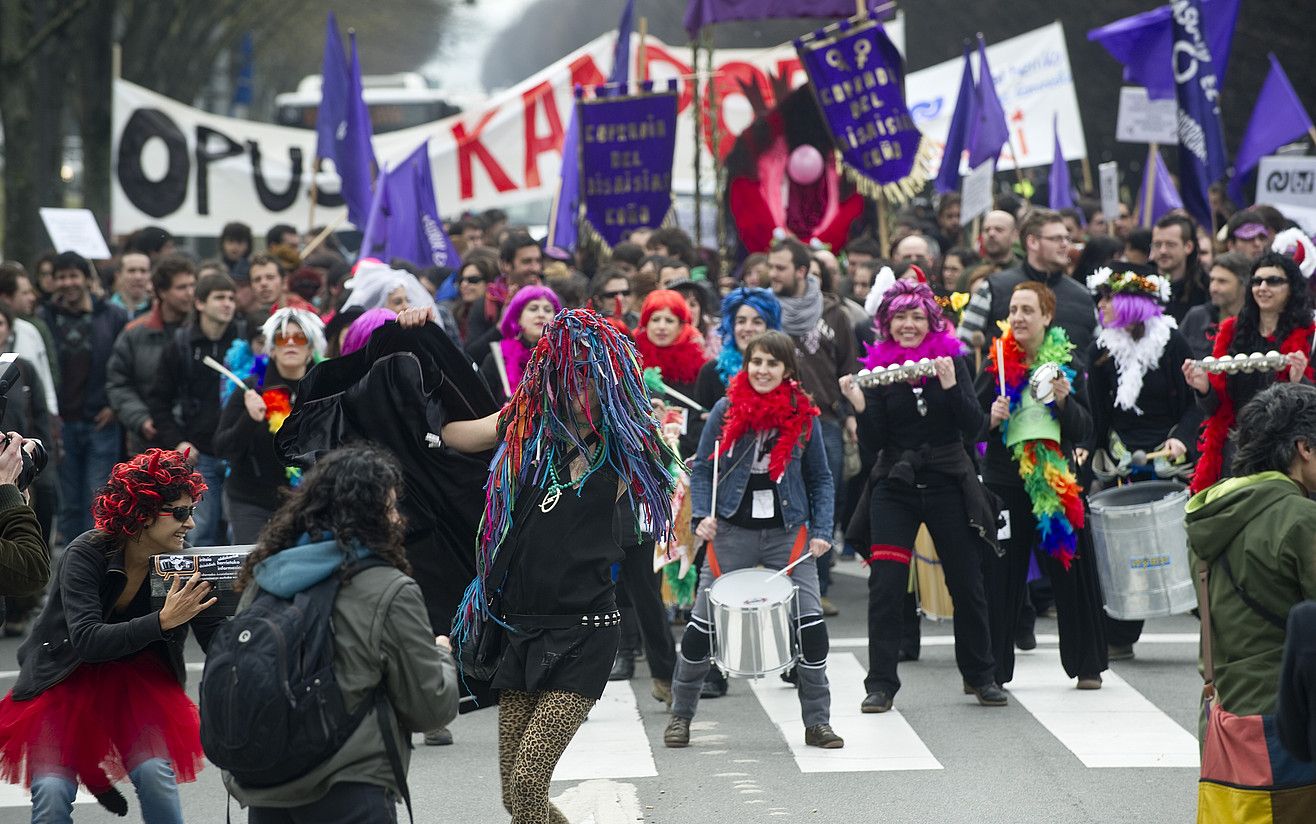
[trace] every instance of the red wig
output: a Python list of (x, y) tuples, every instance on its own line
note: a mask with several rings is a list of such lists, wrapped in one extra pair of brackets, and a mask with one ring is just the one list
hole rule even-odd
[(650, 293), (646, 298), (642, 306), (640, 318), (640, 327), (646, 327), (653, 313), (661, 309), (665, 309), (671, 312), (684, 325), (689, 325), (691, 321), (691, 313), (685, 299), (679, 292), (669, 289), (659, 289)]
[(105, 486), (99, 490), (93, 502), (92, 511), (96, 529), (114, 538), (126, 538), (140, 533), (156, 519), (165, 505), (186, 495), (197, 501), (208, 488), (202, 476), (191, 468), (181, 453), (153, 448), (127, 461), (115, 465)]

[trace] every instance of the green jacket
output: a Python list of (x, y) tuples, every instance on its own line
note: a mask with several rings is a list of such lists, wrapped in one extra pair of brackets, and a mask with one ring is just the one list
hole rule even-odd
[[(19, 597), (40, 595), (49, 580), (51, 570), (50, 553), (43, 539), (40, 527), (34, 512), (14, 484), (0, 485), (0, 596)], [(0, 605), (0, 624), (3, 624), (3, 605)]]
[(1227, 557), (1237, 583), (1253, 600), (1283, 618), (1294, 604), (1316, 596), (1316, 506), (1299, 485), (1282, 473), (1274, 471), (1227, 479), (1195, 495), (1187, 504), (1185, 520), (1191, 553), (1210, 565), (1208, 594), (1211, 618), (1216, 690), (1223, 708), (1238, 715), (1263, 714), (1275, 712), (1285, 633), (1246, 604), (1236, 592), (1219, 559)]

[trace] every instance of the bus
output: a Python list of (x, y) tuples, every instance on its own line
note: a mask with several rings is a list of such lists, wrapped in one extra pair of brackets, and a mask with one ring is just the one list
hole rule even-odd
[[(378, 134), (408, 128), (459, 114), (462, 110), (462, 102), (429, 85), (420, 73), (406, 72), (386, 75), (363, 75), (362, 80), (363, 98), (369, 112), (373, 133)], [(311, 75), (302, 79), (296, 91), (277, 95), (275, 100), (277, 124), (284, 126), (315, 129), (321, 94), (321, 75)]]

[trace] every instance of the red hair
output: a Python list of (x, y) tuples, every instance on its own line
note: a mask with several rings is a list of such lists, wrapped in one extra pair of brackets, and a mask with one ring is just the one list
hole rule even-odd
[(93, 502), (92, 512), (96, 529), (114, 538), (125, 538), (138, 534), (156, 519), (165, 505), (185, 495), (197, 502), (208, 487), (202, 477), (191, 467), (179, 452), (154, 448), (127, 461), (115, 465), (106, 484), (98, 492)]
[(691, 319), (689, 307), (684, 298), (678, 291), (667, 289), (659, 289), (650, 293), (646, 298), (642, 306), (640, 320), (640, 327), (647, 326), (649, 320), (654, 312), (661, 309), (667, 309), (684, 325), (689, 326)]

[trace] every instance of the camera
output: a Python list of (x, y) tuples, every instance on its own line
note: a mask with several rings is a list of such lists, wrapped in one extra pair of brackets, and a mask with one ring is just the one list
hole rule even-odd
[[(28, 439), (34, 448), (30, 454), (21, 443), (17, 446), (21, 450), (22, 468), (16, 483), (20, 490), (26, 490), (46, 466), (48, 461), (48, 453), (41, 441), (36, 439)], [(6, 353), (0, 356), (0, 416), (2, 418), (7, 408), (9, 390), (18, 382), (21, 375), (17, 362), (18, 357), (17, 353)], [(4, 447), (9, 448), (12, 439), (7, 434), (3, 438)]]

